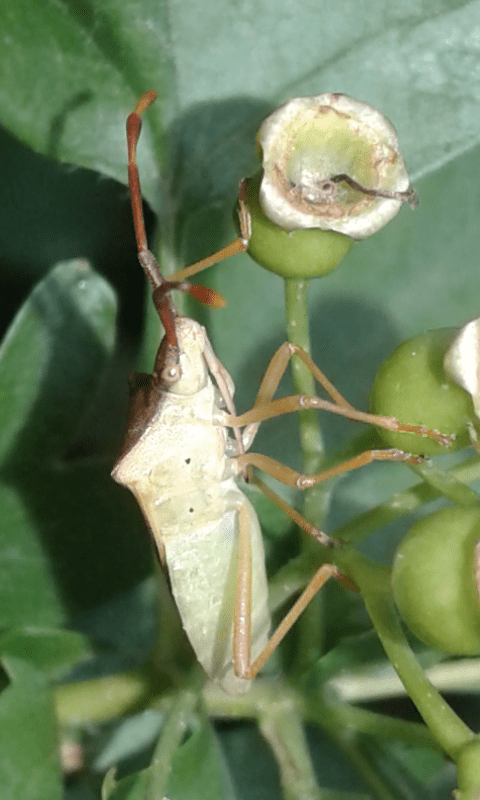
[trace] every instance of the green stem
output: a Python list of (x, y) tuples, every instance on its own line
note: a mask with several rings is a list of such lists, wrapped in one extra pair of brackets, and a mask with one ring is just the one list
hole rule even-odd
[[(388, 569), (372, 563), (360, 554), (347, 548), (344, 554), (344, 570), (358, 585), (375, 628), (387, 655), (405, 687), (435, 739), (448, 755), (454, 759), (462, 747), (472, 740), (473, 734), (445, 701), (426, 677), (408, 643), (401, 627), (394, 607), (390, 585), (390, 573)], [(340, 553), (338, 561), (343, 561)]]
[(432, 463), (427, 461), (417, 465), (409, 464), (410, 468), (435, 490), (453, 502), (459, 505), (469, 507), (478, 507), (480, 504), (480, 496), (473, 490), (457, 479), (451, 473), (439, 469)]
[(198, 703), (199, 695), (195, 690), (189, 688), (178, 692), (166, 720), (154, 752), (151, 764), (151, 779), (147, 796), (147, 800), (153, 800), (164, 797), (167, 787), (168, 778), (171, 770), (171, 763), (176, 751), (180, 746), (184, 737), (186, 728), (186, 722)]
[[(404, 720), (387, 716), (356, 706), (341, 702), (327, 703), (324, 711), (335, 721), (338, 728), (346, 732), (350, 736), (354, 734), (365, 734), (375, 737), (381, 741), (388, 739), (402, 742), (411, 746), (435, 749), (440, 748), (428, 729), (423, 723)], [(319, 722), (318, 708), (307, 708), (305, 718), (310, 721)]]
[[(285, 279), (285, 301), (287, 340), (297, 345), (310, 354), (310, 345), (308, 315), (308, 282), (303, 280)], [(317, 595), (302, 615), (297, 625), (296, 637), (297, 641), (296, 657), (293, 669), (300, 674), (315, 662), (319, 655), (319, 647), (322, 640), (323, 626), (321, 608), (321, 596)], [(318, 414), (315, 410), (303, 410), (298, 413), (303, 469), (306, 474), (314, 474), (321, 471), (324, 460), (324, 445), (319, 423)], [(321, 485), (305, 491), (303, 502), (303, 515), (320, 528), (326, 515), (326, 489)], [(291, 363), (294, 392), (311, 396), (315, 394), (315, 381), (310, 371), (302, 361), (294, 356)], [(311, 553), (311, 559), (314, 564), (319, 545), (303, 536), (302, 549), (307, 555)]]
[(458, 789), (455, 795), (458, 800), (477, 800), (480, 796), (480, 736), (476, 735), (473, 740), (466, 745), (458, 755), (456, 761), (458, 777)]
[[(441, 496), (442, 492), (431, 484), (420, 483), (408, 489), (393, 495), (387, 501), (360, 515), (336, 529), (331, 535), (342, 541), (357, 542), (362, 541), (378, 529), (419, 508), (428, 502), (432, 501)], [(448, 474), (464, 484), (471, 483), (480, 478), (480, 460), (477, 456), (453, 468)]]
[[(291, 279), (286, 279), (285, 284), (285, 295), (286, 325), (288, 341), (298, 345), (310, 354), (310, 344), (308, 318), (308, 303), (307, 298), (308, 282)], [(300, 423), (300, 437), (304, 468), (307, 474), (313, 474), (322, 468), (324, 447), (318, 417), (318, 413), (314, 410), (304, 410), (298, 412)], [(315, 395), (315, 382), (312, 374), (306, 365), (299, 359), (294, 357), (291, 364), (294, 392), (300, 394)], [(306, 492), (304, 496), (311, 494)]]
[(259, 720), (259, 726), (262, 733), (269, 744), (277, 760), (283, 792), (286, 800), (321, 800), (320, 790), (316, 781), (313, 767), (308, 749), (301, 717), (295, 704), (287, 702), (283, 699), (275, 702), (264, 708)]

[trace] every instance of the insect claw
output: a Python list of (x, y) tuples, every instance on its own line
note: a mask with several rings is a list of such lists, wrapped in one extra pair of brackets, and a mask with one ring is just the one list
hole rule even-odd
[(413, 455), (412, 453), (406, 452), (398, 448), (393, 448), (383, 451), (373, 451), (379, 454), (383, 453), (388, 454), (388, 459), (401, 461), (407, 463), (418, 464), (423, 463), (425, 457), (421, 456)]

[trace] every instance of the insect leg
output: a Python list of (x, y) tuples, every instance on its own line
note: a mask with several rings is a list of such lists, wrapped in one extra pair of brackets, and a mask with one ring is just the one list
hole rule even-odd
[[(245, 450), (251, 445), (260, 423), (265, 420), (283, 414), (310, 408), (328, 411), (358, 421), (396, 431), (418, 434), (430, 437), (444, 444), (448, 444), (452, 438), (423, 426), (405, 424), (392, 417), (380, 416), (357, 410), (340, 394), (307, 353), (300, 346), (285, 342), (274, 355), (268, 366), (254, 405), (250, 411), (236, 417), (227, 420), (227, 424), (246, 427), (243, 436)], [(296, 354), (308, 367), (317, 381), (333, 400), (303, 395), (295, 395), (275, 400), (271, 400), (287, 367), (289, 359)]]
[(247, 506), (242, 506), (239, 510), (239, 553), (235, 600), (233, 650), (234, 671), (237, 676), (244, 679), (253, 679), (262, 668), (271, 655), (314, 596), (330, 577), (339, 576), (336, 567), (330, 564), (324, 564), (317, 571), (293, 606), (283, 619), (280, 624), (263, 649), (251, 665), (251, 601), (252, 569), (250, 531), (250, 518)]
[(254, 484), (274, 503), (299, 527), (306, 533), (323, 545), (331, 544), (332, 541), (329, 536), (302, 516), (298, 511), (287, 503), (281, 496), (276, 493), (263, 481), (254, 473), (250, 466), (247, 470), (249, 484)]
[(179, 271), (170, 277), (170, 281), (182, 281), (215, 264), (232, 256), (246, 251), (251, 234), (251, 217), (246, 207), (244, 199), (246, 188), (246, 180), (240, 181), (238, 215), (240, 227), (240, 235), (231, 243), (214, 254), (203, 259)]
[(253, 466), (270, 475), (280, 482), (292, 488), (303, 490), (340, 475), (366, 465), (375, 461), (400, 461), (417, 464), (422, 461), (422, 457), (414, 456), (397, 449), (388, 449), (368, 450), (336, 466), (311, 476), (296, 471), (265, 455), (257, 453), (245, 453), (237, 457), (236, 462), (239, 471), (244, 471), (247, 466)]
[(280, 623), (274, 633), (270, 638), (265, 647), (257, 657), (249, 669), (246, 678), (254, 678), (262, 668), (298, 618), (319, 590), (320, 590), (330, 577), (337, 577), (339, 574), (337, 569), (334, 565), (328, 564), (324, 564), (319, 568), (298, 599)]
[(238, 509), (239, 521), (239, 545), (237, 575), (235, 593), (233, 639), (233, 657), (234, 671), (237, 677), (250, 679), (251, 635), (252, 575), (252, 553), (250, 533), (250, 514), (246, 504), (242, 504)]

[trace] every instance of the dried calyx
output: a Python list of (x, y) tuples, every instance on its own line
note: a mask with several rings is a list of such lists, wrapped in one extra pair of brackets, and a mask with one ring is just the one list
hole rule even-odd
[(397, 135), (392, 125), (378, 110), (367, 104), (343, 95), (331, 93), (293, 99), (275, 111), (262, 123), (257, 136), (263, 170), (259, 194), (260, 205), (267, 218), (286, 231), (316, 228), (338, 232), (354, 239), (363, 239), (376, 232), (395, 216), (404, 201), (414, 205), (415, 199), (398, 145)]

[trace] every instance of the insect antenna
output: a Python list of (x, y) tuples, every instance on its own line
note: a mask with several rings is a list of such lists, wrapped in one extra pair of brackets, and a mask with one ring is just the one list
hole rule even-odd
[(202, 302), (212, 307), (221, 307), (226, 305), (224, 298), (213, 289), (202, 286), (193, 285), (183, 280), (169, 281), (164, 278), (155, 257), (148, 247), (143, 211), (139, 174), (136, 158), (137, 148), (142, 122), (142, 115), (156, 99), (158, 95), (155, 90), (149, 90), (141, 97), (134, 110), (127, 118), (126, 128), (127, 134), (129, 186), (134, 226), (139, 260), (144, 271), (153, 288), (153, 302), (164, 328), (167, 342), (178, 354), (178, 344), (175, 327), (175, 317), (178, 315), (170, 295), (171, 290), (176, 289), (192, 295)]

